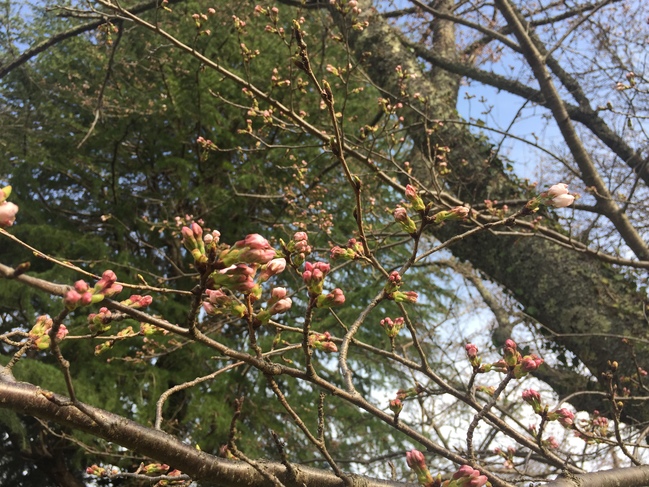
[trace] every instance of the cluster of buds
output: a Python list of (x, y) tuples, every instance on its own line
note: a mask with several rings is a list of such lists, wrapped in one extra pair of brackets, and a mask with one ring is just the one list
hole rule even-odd
[(261, 287), (256, 284), (254, 278), (256, 271), (255, 267), (242, 263), (238, 263), (214, 272), (210, 276), (210, 287), (219, 288), (224, 288), (229, 290), (253, 295), (259, 297), (261, 293)]
[[(49, 347), (51, 342), (50, 331), (53, 326), (53, 321), (49, 316), (43, 315), (38, 317), (35, 324), (28, 334), (32, 348), (39, 350), (45, 350)], [(64, 339), (68, 332), (67, 328), (61, 324), (58, 328), (55, 339), (57, 343)]]
[(425, 210), (426, 207), (422, 199), (417, 192), (416, 188), (409, 184), (406, 187), (405, 196), (414, 211), (420, 212)]
[(108, 473), (106, 469), (95, 464), (91, 465), (93, 466), (87, 467), (86, 472), (88, 475), (99, 476), (99, 477), (108, 475)]
[(419, 384), (417, 382), (415, 386), (407, 389), (399, 389), (396, 394), (396, 398), (403, 401), (404, 400), (415, 397), (422, 393), (425, 389)]
[[(186, 480), (178, 479), (180, 480), (162, 480), (157, 484), (161, 487), (177, 485), (186, 485)], [(165, 475), (171, 477), (179, 477), (184, 476), (180, 470), (175, 469)], [(185, 475), (185, 479), (187, 478)]]
[(387, 298), (396, 302), (404, 302), (413, 304), (417, 302), (418, 294), (414, 291), (409, 291), (401, 292), (399, 289), (403, 281), (398, 271), (393, 271), (388, 277), (388, 281), (384, 287), (384, 291)]
[(122, 285), (116, 283), (117, 279), (116, 274), (111, 270), (107, 270), (102, 274), (102, 278), (96, 283), (92, 289), (85, 281), (79, 280), (74, 284), (74, 288), (69, 290), (64, 297), (64, 303), (67, 309), (71, 311), (79, 307), (100, 302), (106, 297), (110, 297), (122, 291)]
[(321, 295), (323, 291), (324, 279), (330, 270), (330, 266), (328, 263), (320, 262), (312, 263), (306, 262), (304, 271), (302, 274), (302, 278), (307, 287), (310, 295), (315, 296)]
[[(87, 318), (90, 332), (98, 334), (105, 332), (111, 328), (111, 324), (114, 318), (110, 310), (105, 307), (101, 307), (98, 313), (90, 313)], [(132, 295), (119, 303), (134, 309), (141, 309), (147, 307), (152, 303), (153, 299), (151, 296)]]
[(516, 343), (511, 339), (507, 339), (503, 349), (503, 359), (491, 365), (503, 371), (507, 371), (512, 370), (515, 378), (520, 379), (527, 375), (527, 374), (536, 370), (544, 363), (544, 360), (533, 354), (524, 356), (518, 351)]
[(328, 332), (323, 333), (313, 333), (309, 335), (309, 346), (317, 350), (322, 351), (326, 353), (333, 353), (338, 351), (336, 344), (332, 340), (332, 335)]
[(394, 320), (394, 322), (391, 318), (387, 317), (380, 321), (380, 325), (385, 328), (384, 329), (388, 337), (392, 339), (396, 337), (401, 329), (403, 328), (405, 321), (403, 317), (399, 317)]
[(547, 419), (550, 421), (558, 421), (563, 427), (568, 428), (574, 428), (574, 423), (575, 415), (571, 411), (566, 408), (561, 408), (547, 414)]
[(165, 474), (169, 469), (169, 465), (157, 463), (151, 463), (146, 465), (141, 466), (140, 472), (146, 475), (157, 476)]
[(516, 452), (515, 448), (510, 446), (507, 450), (503, 450), (500, 448), (495, 448), (494, 453), (504, 459), (504, 465), (503, 463), (504, 468), (509, 469), (514, 469), (514, 456)]
[(522, 392), (522, 396), (523, 400), (531, 406), (536, 414), (541, 414), (547, 409), (542, 403), (541, 397), (539, 392), (533, 389), (528, 389)]
[(575, 430), (575, 436), (579, 437), (588, 443), (599, 442), (598, 437), (607, 437), (609, 422), (607, 418), (602, 416), (599, 410), (594, 410), (591, 417), (586, 419), (586, 418), (580, 420), (579, 430)]
[(306, 232), (296, 232), (291, 240), (286, 245), (283, 241), (282, 244), (289, 254), (293, 263), (297, 266), (299, 266), (306, 261), (306, 256), (312, 252), (312, 248), (308, 242), (308, 236)]
[(489, 484), (486, 476), (481, 474), (479, 470), (475, 469), (468, 465), (462, 465), (452, 477), (452, 481), (448, 483), (448, 487), (482, 487)]
[(113, 319), (111, 311), (105, 307), (101, 307), (98, 313), (92, 313), (88, 315), (88, 322), (89, 330), (93, 333), (102, 333), (110, 329), (111, 323)]
[(0, 189), (0, 227), (5, 227), (10, 226), (15, 222), (15, 218), (17, 211), (18, 213), (19, 208), (16, 204), (6, 201), (11, 193), (12, 188), (10, 185)]
[(393, 216), (396, 222), (401, 226), (402, 230), (411, 235), (415, 235), (417, 232), (417, 226), (415, 222), (409, 217), (407, 210), (403, 207), (397, 207), (393, 212)]
[(531, 406), (536, 414), (543, 416), (545, 416), (548, 421), (557, 421), (566, 428), (573, 428), (575, 416), (571, 411), (566, 408), (561, 408), (551, 412), (548, 412), (548, 407), (542, 403), (542, 400), (539, 392), (533, 389), (528, 389), (522, 392), (522, 399)]
[(333, 291), (327, 294), (322, 294), (317, 297), (316, 304), (316, 308), (329, 308), (342, 306), (345, 302), (345, 297), (343, 291), (339, 288), (335, 288)]
[(184, 246), (192, 255), (197, 266), (206, 264), (208, 259), (206, 254), (203, 237), (203, 228), (197, 223), (193, 222), (190, 226), (184, 226), (181, 231)]
[(350, 238), (345, 248), (338, 246), (334, 246), (330, 251), (330, 256), (331, 260), (338, 260), (349, 261), (358, 259), (363, 257), (364, 253), (362, 243), (353, 238)]
[(239, 318), (244, 316), (246, 312), (246, 307), (244, 304), (237, 301), (220, 289), (216, 290), (211, 290), (206, 290), (207, 298), (202, 304), (204, 310), (207, 314), (212, 316), (223, 313), (228, 315), (232, 315)]
[(471, 211), (468, 207), (462, 206), (456, 206), (456, 207), (446, 210), (441, 211), (432, 216), (430, 219), (434, 224), (441, 224), (447, 221), (464, 221), (469, 216)]

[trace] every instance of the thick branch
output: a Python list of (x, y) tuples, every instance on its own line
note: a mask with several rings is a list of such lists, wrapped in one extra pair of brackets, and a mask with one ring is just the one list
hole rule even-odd
[[(100, 437), (158, 461), (171, 465), (206, 485), (217, 485), (221, 487), (265, 487), (268, 481), (254, 468), (248, 464), (215, 457), (183, 443), (168, 434), (151, 428), (147, 428), (127, 419), (107, 411), (84, 404), (83, 408), (88, 414), (71, 405), (68, 398), (46, 391), (26, 383), (12, 383), (0, 381), (0, 407), (53, 422)], [(294, 466), (294, 470), (299, 471), (298, 483), (293, 482), (287, 474), (286, 467), (282, 463), (263, 462), (259, 464), (269, 473), (279, 478), (286, 486), (301, 485), (324, 487), (341, 487), (346, 484), (333, 473), (309, 467)], [(381, 480), (365, 477), (358, 477), (358, 485), (370, 487), (406, 487), (410, 484)]]
[(561, 477), (555, 480), (545, 484), (545, 487), (578, 487), (582, 486), (595, 487), (633, 487), (649, 485), (649, 466), (639, 466), (641, 467), (618, 468), (599, 472)]

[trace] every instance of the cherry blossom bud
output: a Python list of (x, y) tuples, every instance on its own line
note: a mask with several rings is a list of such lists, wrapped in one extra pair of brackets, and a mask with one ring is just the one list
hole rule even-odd
[(503, 350), (504, 360), (507, 366), (513, 367), (519, 363), (522, 358), (520, 353), (517, 351), (517, 347), (515, 342), (511, 339), (507, 339)]
[(414, 449), (406, 453), (406, 459), (407, 465), (417, 474), (418, 482), (422, 485), (428, 485), (432, 483), (433, 479), (430, 473), (426, 464), (424, 455), (419, 451)]
[(414, 304), (418, 301), (418, 293), (414, 291), (407, 291), (403, 292), (397, 291), (392, 294), (392, 298), (396, 303), (403, 302)]
[(98, 314), (92, 313), (88, 315), (88, 320), (89, 328), (92, 333), (101, 333), (106, 331), (110, 329), (112, 320), (112, 314), (110, 310), (105, 307), (101, 307)]
[(403, 404), (401, 400), (397, 398), (396, 398), (389, 401), (389, 409), (394, 413), (395, 417), (399, 415), (403, 408)]
[(557, 420), (560, 424), (566, 428), (572, 428), (574, 425), (574, 420), (575, 416), (571, 411), (565, 408), (561, 408), (553, 412), (548, 415), (548, 420), (552, 421)]
[(550, 187), (548, 191), (547, 192), (548, 196), (554, 198), (558, 196), (568, 194), (568, 187), (566, 184), (562, 183), (558, 183)]
[(481, 487), (485, 485), (488, 480), (486, 476), (480, 474), (479, 470), (473, 468), (468, 465), (464, 465), (453, 475), (453, 479), (458, 481), (457, 483), (458, 487), (460, 485), (464, 487)]
[(384, 292), (389, 295), (398, 290), (402, 283), (402, 279), (398, 271), (394, 271), (389, 274), (388, 281), (384, 288)]
[(401, 207), (397, 207), (393, 212), (393, 216), (396, 222), (400, 224), (401, 228), (407, 233), (411, 235), (416, 234), (417, 230), (417, 227), (414, 221), (409, 217), (405, 208)]
[(226, 266), (237, 263), (262, 264), (267, 264), (276, 257), (276, 252), (265, 238), (258, 234), (249, 234), (242, 240), (236, 242), (233, 248), (222, 252), (220, 258)]
[(260, 282), (265, 282), (271, 277), (277, 275), (281, 273), (285, 270), (286, 266), (286, 260), (283, 258), (275, 258), (263, 267), (259, 277)]
[(284, 313), (290, 309), (292, 305), (292, 300), (287, 297), (279, 300), (275, 303), (267, 310), (270, 315), (274, 315)]
[(151, 296), (131, 295), (127, 300), (121, 301), (122, 305), (130, 307), (134, 309), (138, 309), (143, 308), (149, 306), (152, 302), (153, 298)]
[(168, 471), (170, 467), (166, 464), (152, 463), (153, 464), (148, 464), (142, 467), (142, 473), (146, 475), (161, 475)]
[(412, 209), (416, 211), (422, 211), (425, 209), (425, 205), (422, 199), (418, 194), (416, 188), (409, 184), (406, 187), (405, 194), (406, 198), (411, 204)]
[(0, 203), (0, 227), (7, 227), (12, 225), (15, 221), (15, 217), (18, 211), (19, 211), (19, 207), (13, 203), (5, 201), (5, 202)]
[(381, 326), (383, 326), (388, 337), (391, 338), (395, 338), (403, 327), (405, 321), (403, 317), (399, 317), (394, 320), (394, 322), (391, 318), (387, 317), (380, 321)]
[(309, 346), (317, 350), (323, 351), (326, 353), (333, 353), (338, 351), (336, 344), (331, 340), (332, 338), (329, 332), (325, 332), (324, 334), (318, 333), (313, 333), (309, 335)]
[(79, 280), (75, 282), (74, 286), (75, 290), (79, 293), (84, 293), (90, 290), (88, 283), (82, 280)]
[(79, 294), (76, 290), (72, 289), (67, 291), (64, 297), (64, 304), (67, 309), (71, 311), (75, 309), (79, 306), (81, 298), (81, 294)]
[(87, 475), (103, 476), (107, 474), (107, 472), (105, 468), (97, 466), (98, 465), (94, 464), (93, 465), (87, 468), (86, 471)]
[(307, 286), (310, 294), (315, 295), (319, 295), (323, 292), (324, 278), (330, 270), (330, 265), (323, 262), (317, 262), (313, 264), (309, 262), (305, 262), (305, 270), (302, 275), (303, 280)]
[(567, 194), (563, 194), (565, 195), (560, 195), (552, 199), (550, 202), (551, 205), (556, 208), (564, 208), (569, 206), (573, 204), (575, 199), (575, 196)]
[(476, 345), (470, 343), (465, 346), (465, 350), (470, 362), (473, 367), (479, 367), (481, 362), (478, 356), (478, 349)]
[(343, 292), (340, 288), (336, 288), (330, 293), (326, 295), (321, 295), (317, 297), (316, 307), (321, 308), (329, 308), (333, 307), (342, 306), (345, 302), (345, 297)]
[(527, 403), (533, 407), (534, 412), (538, 414), (542, 412), (543, 408), (541, 398), (539, 392), (533, 389), (528, 389), (522, 392), (522, 396), (523, 400)]

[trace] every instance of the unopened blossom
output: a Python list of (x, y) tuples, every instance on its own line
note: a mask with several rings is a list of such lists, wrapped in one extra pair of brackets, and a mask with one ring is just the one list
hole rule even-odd
[(439, 212), (432, 217), (432, 221), (437, 224), (440, 224), (447, 221), (462, 221), (466, 219), (470, 213), (470, 208), (463, 206), (458, 206), (448, 210), (444, 210)]
[(271, 277), (277, 275), (281, 273), (285, 270), (287, 262), (285, 258), (275, 258), (267, 264), (263, 266), (261, 271), (259, 277), (260, 282), (265, 282)]
[(260, 264), (267, 264), (276, 257), (276, 252), (267, 240), (259, 234), (249, 234), (243, 240), (237, 241), (231, 249), (226, 250), (221, 253), (220, 258), (225, 265), (228, 266), (237, 263)]
[(292, 300), (287, 297), (281, 299), (276, 302), (271, 306), (267, 310), (269, 314), (273, 315), (280, 314), (287, 312), (292, 306)]
[(412, 209), (416, 211), (421, 211), (425, 209), (425, 205), (422, 199), (417, 192), (416, 188), (409, 184), (406, 187), (405, 194), (406, 198), (411, 204)]
[[(548, 199), (547, 204), (556, 208), (563, 208), (569, 206), (574, 202), (575, 198), (573, 195), (568, 194), (568, 186), (564, 183), (559, 183), (550, 187), (549, 189), (545, 194)], [(541, 198), (545, 195), (541, 194)]]
[(558, 442), (554, 436), (550, 436), (543, 442), (546, 447), (553, 449), (558, 449), (560, 446), (559, 442)]
[(564, 183), (559, 183), (550, 187), (547, 192), (548, 196), (552, 197), (553, 198), (562, 195), (568, 194), (568, 187), (569, 186)]
[(409, 216), (406, 209), (402, 207), (397, 207), (393, 212), (393, 216), (396, 222), (400, 224), (401, 228), (407, 233), (411, 235), (415, 234), (417, 231), (417, 227), (415, 223)]
[(210, 275), (211, 285), (216, 288), (225, 288), (234, 291), (241, 292), (247, 294), (252, 293), (256, 285), (253, 279), (256, 271), (251, 265), (240, 263), (214, 272)]
[(480, 365), (480, 360), (478, 356), (478, 348), (475, 344), (469, 343), (465, 345), (465, 351), (470, 362), (472, 366), (477, 367)]
[(424, 455), (419, 450), (414, 449), (406, 453), (406, 461), (408, 466), (416, 473), (418, 481), (421, 485), (425, 485), (430, 484), (434, 481), (427, 467)]
[(7, 201), (0, 203), (0, 227), (4, 227), (11, 226), (15, 222), (15, 218), (18, 211), (19, 207), (13, 203)]
[(345, 302), (345, 296), (343, 292), (340, 288), (336, 288), (330, 293), (326, 294), (321, 294), (317, 299), (316, 303), (316, 307), (321, 308), (326, 308), (337, 307), (342, 306)]
[(192, 255), (196, 264), (203, 264), (207, 262), (207, 257), (205, 254), (205, 248), (203, 238), (203, 230), (197, 223), (193, 222), (190, 226), (186, 226), (182, 227), (181, 232), (183, 239), (183, 245)]
[(403, 408), (403, 404), (401, 400), (397, 398), (396, 398), (389, 401), (389, 408), (393, 413), (395, 416), (399, 415)]

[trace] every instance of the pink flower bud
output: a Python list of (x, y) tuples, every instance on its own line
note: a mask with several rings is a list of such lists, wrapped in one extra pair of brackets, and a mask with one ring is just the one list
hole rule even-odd
[(418, 293), (414, 291), (407, 291), (405, 292), (397, 291), (392, 294), (392, 298), (395, 302), (399, 303), (400, 302), (404, 302), (413, 304), (417, 302), (418, 298)]
[(411, 235), (417, 233), (417, 227), (414, 221), (409, 217), (406, 209), (402, 207), (397, 207), (393, 212), (393, 216), (396, 222), (398, 222), (403, 230), (407, 233)]
[(465, 350), (468, 358), (472, 359), (476, 358), (478, 353), (478, 349), (476, 345), (470, 343), (465, 346)]
[(558, 183), (550, 187), (548, 191), (547, 192), (548, 196), (549, 196), (553, 198), (562, 195), (568, 194), (568, 187), (566, 184), (562, 183)]
[(306, 232), (296, 232), (293, 237), (293, 241), (297, 242), (304, 241), (308, 241), (308, 236)]
[(319, 308), (327, 308), (340, 306), (345, 303), (345, 298), (344, 294), (342, 290), (337, 288), (330, 293), (326, 295), (319, 295), (317, 301), (316, 306)]
[(418, 194), (416, 188), (409, 184), (406, 187), (405, 195), (407, 200), (411, 203), (413, 210), (417, 211), (421, 211), (425, 209), (425, 206), (422, 199)]
[(277, 287), (272, 289), (271, 294), (272, 298), (277, 300), (285, 298), (287, 294), (287, 292), (286, 288), (281, 287)]
[(82, 293), (83, 293), (89, 290), (89, 284), (82, 280), (79, 280), (75, 282), (74, 287), (77, 292)]
[(19, 207), (13, 203), (5, 201), (0, 204), (0, 227), (4, 227), (11, 226), (15, 221), (15, 217), (18, 211), (19, 211)]
[(418, 450), (414, 449), (406, 453), (406, 461), (408, 466), (412, 469), (422, 469), (427, 468), (426, 462), (423, 453)]
[(71, 289), (65, 294), (64, 299), (64, 304), (68, 310), (73, 310), (78, 306), (81, 299), (81, 295), (75, 290)]
[(395, 415), (395, 416), (399, 414), (402, 410), (403, 408), (403, 404), (401, 400), (397, 398), (389, 401), (389, 408)]
[(279, 274), (285, 270), (286, 266), (286, 259), (282, 258), (275, 258), (263, 267), (260, 274), (260, 278), (261, 282), (265, 282), (271, 277), (275, 275)]
[(272, 315), (281, 314), (287, 312), (292, 306), (292, 300), (287, 297), (279, 300), (270, 307), (267, 311)]
[(575, 416), (571, 411), (565, 408), (562, 408), (555, 411), (548, 416), (548, 419), (552, 418), (553, 419), (558, 420), (560, 424), (566, 428), (571, 428), (574, 424), (574, 420)]
[(573, 204), (575, 199), (575, 196), (567, 194), (563, 194), (565, 195), (560, 195), (552, 199), (550, 203), (553, 207), (558, 208), (564, 208), (569, 206)]

